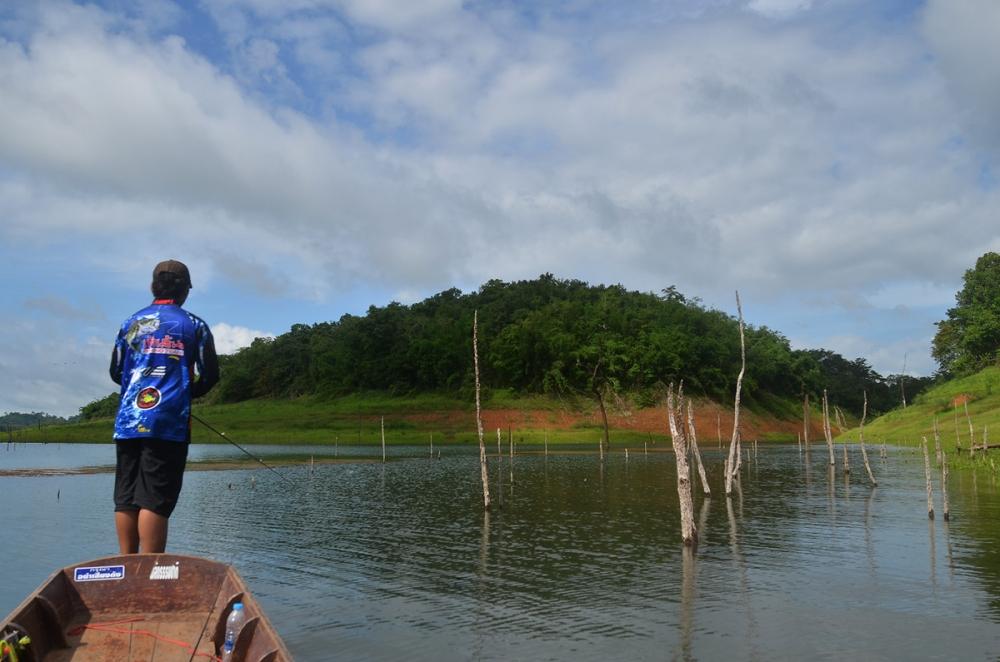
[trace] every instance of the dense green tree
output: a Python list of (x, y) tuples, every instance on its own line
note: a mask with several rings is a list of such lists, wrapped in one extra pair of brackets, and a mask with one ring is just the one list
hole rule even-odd
[(17, 412), (9, 412), (0, 416), (0, 428), (7, 430), (29, 427), (33, 427), (62, 424), (74, 420), (76, 416), (69, 419), (41, 412), (33, 412), (29, 413)]
[(989, 252), (980, 257), (973, 268), (965, 272), (963, 288), (956, 294), (956, 305), (947, 311), (947, 319), (939, 322), (932, 346), (932, 353), (944, 375), (965, 375), (996, 363), (998, 350), (1000, 346), (1000, 254)]
[[(251, 345), (221, 359), (222, 383), (207, 397), (220, 403), (270, 397), (331, 396), (366, 390), (399, 393), (426, 391), (468, 392), (473, 383), (471, 330), (474, 311), (479, 310), (481, 373), (484, 389), (510, 388), (518, 392), (592, 398), (599, 408), (628, 393), (647, 403), (658, 401), (667, 383), (684, 381), (686, 393), (731, 401), (740, 364), (738, 321), (724, 312), (704, 308), (699, 300), (687, 298), (671, 285), (658, 294), (630, 291), (619, 285), (594, 285), (544, 274), (535, 280), (508, 282), (492, 279), (470, 294), (452, 288), (409, 306), (394, 302), (383, 307), (371, 306), (364, 316), (343, 315), (339, 320), (310, 325), (298, 324), (274, 339), (256, 339)], [(743, 385), (746, 404), (765, 407), (777, 399), (798, 400), (807, 393), (816, 398), (827, 387), (833, 401), (859, 414), (863, 391), (868, 390), (870, 403), (883, 380), (863, 359), (852, 362), (826, 350), (792, 350), (787, 339), (772, 329), (751, 326), (746, 329), (748, 371)], [(878, 406), (893, 406), (883, 397)]]
[(117, 415), (120, 400), (120, 396), (119, 392), (113, 392), (100, 399), (95, 400), (80, 408), (79, 413), (80, 417), (84, 420), (113, 417)]

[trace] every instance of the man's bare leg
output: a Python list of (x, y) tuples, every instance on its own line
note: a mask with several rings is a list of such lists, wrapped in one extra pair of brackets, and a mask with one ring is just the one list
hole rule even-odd
[(117, 535), (121, 554), (133, 554), (139, 552), (139, 511), (115, 511), (115, 522)]
[(141, 544), (141, 552), (146, 553), (161, 553), (165, 551), (168, 528), (168, 519), (150, 510), (143, 509), (138, 512), (138, 537)]

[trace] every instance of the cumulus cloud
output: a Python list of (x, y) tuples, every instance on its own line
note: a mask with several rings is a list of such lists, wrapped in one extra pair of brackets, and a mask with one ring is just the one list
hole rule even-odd
[[(873, 306), (922, 303), (922, 283), (947, 292), (982, 251), (1000, 246), (992, 215), (1000, 194), (990, 182), (993, 161), (979, 144), (997, 144), (996, 47), (987, 28), (997, 11), (990, 2), (931, 1), (915, 27), (904, 17), (888, 31), (868, 3), (840, 3), (856, 28), (846, 36), (817, 0), (573, 3), (558, 8), (444, 0), (406, 4), (344, 0), (212, 0), (189, 10), (223, 41), (201, 51), (172, 3), (149, 0), (131, 12), (56, 1), (16, 5), (0, 25), (0, 189), (0, 234), (9, 247), (52, 250), (51, 236), (73, 245), (78, 259), (94, 272), (147, 288), (148, 272), (166, 245), (179, 247), (195, 273), (197, 292), (230, 286), (260, 296), (325, 301), (334, 293), (366, 286), (415, 298), (450, 286), (473, 287), (490, 278), (526, 278), (545, 272), (657, 291), (670, 284), (728, 310), (734, 284), (748, 301), (858, 301)], [(39, 292), (27, 295), (34, 312), (57, 313), (61, 305)], [(271, 328), (284, 328), (299, 319), (283, 318)]]
[(75, 415), (83, 404), (118, 389), (107, 374), (112, 343), (90, 336), (76, 338), (70, 333), (62, 333), (63, 327), (50, 323), (7, 320), (2, 331), (3, 345), (7, 349), (0, 358), (0, 368), (4, 376), (4, 383), (0, 393), (0, 411), (42, 411), (63, 416)]
[(103, 321), (107, 319), (101, 309), (84, 306), (75, 305), (65, 298), (56, 296), (44, 296), (26, 299), (23, 304), (25, 309), (31, 311), (39, 311), (55, 317), (68, 320), (91, 321)]
[(785, 18), (801, 11), (807, 10), (814, 4), (814, 0), (751, 0), (748, 5), (748, 8), (765, 16), (775, 18)]
[(275, 334), (268, 332), (251, 329), (241, 326), (219, 322), (211, 325), (212, 334), (214, 339), (216, 349), (218, 354), (231, 354), (241, 348), (249, 346), (257, 338), (274, 338)]
[[(17, 170), (78, 193), (81, 199), (137, 200), (182, 233), (206, 228), (204, 219), (223, 216), (236, 235), (255, 235), (257, 253), (269, 254), (272, 240), (308, 257), (286, 270), (302, 280), (361, 281), (430, 288), (496, 276), (489, 254), (501, 245), (517, 276), (562, 268), (600, 279), (647, 283), (682, 280), (728, 289), (727, 274), (763, 288), (792, 285), (866, 287), (895, 268), (872, 238), (904, 231), (915, 239), (892, 248), (930, 273), (944, 229), (969, 236), (992, 200), (973, 194), (955, 202), (970, 155), (947, 147), (959, 127), (940, 120), (954, 110), (933, 72), (915, 76), (923, 57), (918, 41), (873, 35), (860, 43), (831, 47), (808, 24), (765, 34), (735, 17), (667, 28), (669, 40), (650, 28), (600, 35), (586, 54), (561, 32), (543, 33), (444, 3), (423, 8), (438, 17), (433, 28), (408, 31), (378, 22), (354, 5), (339, 7), (346, 17), (371, 21), (388, 32), (351, 53), (364, 75), (350, 82), (350, 103), (390, 131), (404, 126), (417, 148), (370, 143), (346, 123), (322, 123), (287, 107), (268, 107), (175, 36), (158, 39), (113, 31), (101, 13), (71, 24), (48, 12), (26, 47), (9, 43), (0, 56), (7, 101), (0, 103), (1, 153)], [(285, 71), (275, 41), (249, 41), (259, 71)], [(219, 274), (239, 280), (244, 271), (227, 258), (216, 258)], [(279, 6), (261, 2), (256, 9), (281, 18)], [(596, 59), (601, 76), (588, 75), (585, 66)], [(271, 284), (298, 278), (274, 272)], [(317, 271), (302, 279), (304, 264)]]
[(975, 127), (978, 136), (986, 140), (993, 152), (995, 161), (1000, 145), (1000, 88), (997, 84), (997, 63), (1000, 59), (1000, 42), (997, 38), (997, 29), (1000, 24), (1000, 4), (989, 0), (929, 0), (925, 8), (923, 25), (924, 31), (934, 50), (938, 65), (961, 102), (960, 113)]

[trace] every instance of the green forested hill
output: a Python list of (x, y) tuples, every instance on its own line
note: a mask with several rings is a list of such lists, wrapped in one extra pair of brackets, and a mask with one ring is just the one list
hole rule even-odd
[[(639, 402), (656, 400), (665, 384), (683, 379), (689, 393), (724, 401), (731, 400), (740, 364), (739, 333), (736, 318), (687, 298), (671, 286), (657, 294), (557, 278), (548, 274), (533, 280), (510, 282), (491, 280), (470, 294), (452, 288), (412, 305), (371, 306), (365, 316), (346, 315), (335, 321), (297, 326), (274, 339), (258, 339), (250, 346), (222, 359), (222, 382), (209, 398), (214, 403), (305, 396), (338, 396), (359, 391), (398, 394), (438, 392), (470, 396), (473, 383), (472, 340), (473, 315), (478, 311), (482, 379), (485, 389), (510, 389), (519, 394), (589, 395), (595, 392), (632, 394)], [(872, 413), (894, 408), (899, 400), (897, 378), (878, 375), (862, 358), (851, 361), (827, 350), (792, 350), (785, 336), (764, 326), (746, 328), (748, 366), (743, 391), (747, 405), (786, 414), (805, 392), (816, 398), (827, 388), (833, 403), (860, 415), (862, 392), (867, 390)], [(914, 394), (924, 383), (911, 381), (907, 391)]]

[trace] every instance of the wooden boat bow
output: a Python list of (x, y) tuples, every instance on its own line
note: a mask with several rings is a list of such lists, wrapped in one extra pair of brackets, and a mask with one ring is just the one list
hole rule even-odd
[(29, 636), (30, 642), (19, 655), (18, 662), (62, 662), (68, 660), (146, 660), (153, 661), (218, 659), (229, 613), (236, 602), (243, 602), (247, 619), (236, 641), (231, 661), (278, 662), (292, 659), (287, 649), (233, 566), (199, 557), (169, 554), (138, 554), (100, 558), (57, 570), (0, 624), (0, 636), (11, 643)]

